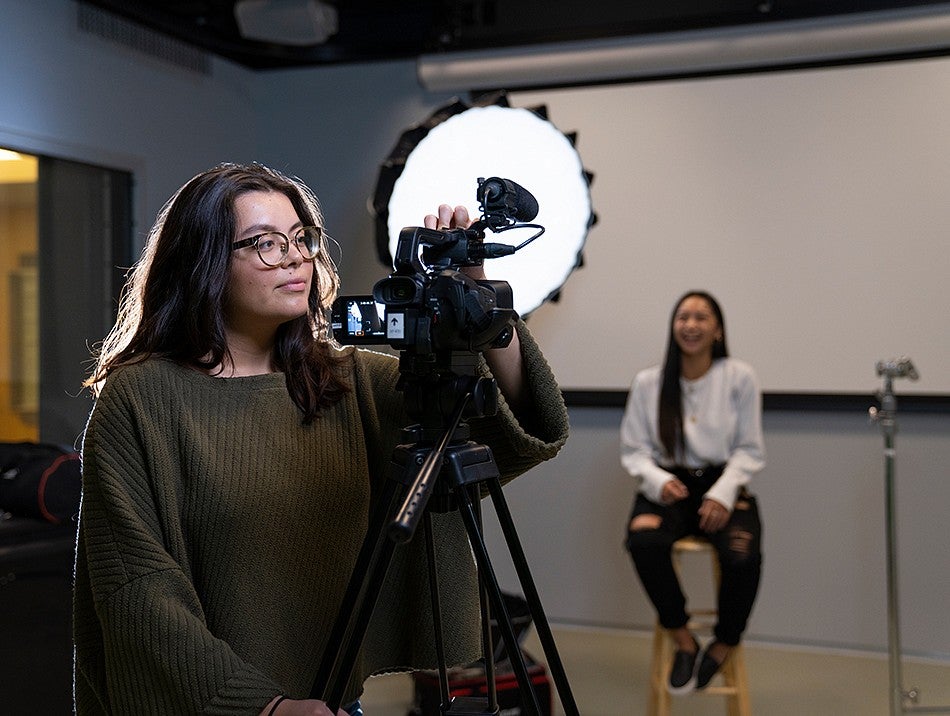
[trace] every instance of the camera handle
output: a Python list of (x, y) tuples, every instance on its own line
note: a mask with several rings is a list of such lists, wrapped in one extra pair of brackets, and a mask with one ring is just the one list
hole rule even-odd
[[(394, 553), (396, 542), (411, 539), (414, 523), (423, 518), (442, 702), (442, 713), (461, 716), (496, 716), (499, 712), (495, 690), (494, 665), (489, 619), (494, 612), (517, 680), (527, 714), (542, 714), (482, 535), (480, 505), (472, 496), (473, 489), (480, 497), (480, 483), (486, 483), (544, 651), (563, 708), (567, 716), (580, 716), (501, 488), (498, 469), (489, 447), (468, 440), (468, 426), (461, 420), (473, 395), (485, 386), (477, 381), (459, 397), (449, 423), (434, 448), (428, 441), (396, 446), (393, 455), (394, 475), (387, 480), (370, 523), (311, 692), (311, 697), (324, 700), (333, 711), (339, 709), (379, 594)], [(461, 514), (478, 567), (482, 624), (483, 653), (488, 687), (487, 706), (480, 699), (458, 698), (451, 702), (443, 646), (429, 502), (430, 495), (439, 482)], [(412, 426), (406, 431), (419, 438), (428, 432), (419, 426)], [(400, 488), (405, 492), (402, 509), (395, 513)], [(342, 645), (335, 653), (331, 646)]]

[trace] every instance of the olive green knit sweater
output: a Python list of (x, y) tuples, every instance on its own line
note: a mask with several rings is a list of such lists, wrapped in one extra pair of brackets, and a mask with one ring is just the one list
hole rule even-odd
[[(392, 450), (409, 420), (404, 412), (395, 358), (349, 347), (353, 391), (310, 426), (301, 425), (300, 414), (288, 396), (283, 373), (221, 380), (158, 358), (121, 369), (109, 377), (89, 419), (83, 449), (84, 483), (76, 567), (74, 626), (76, 650), (75, 694), (78, 714), (257, 714), (278, 693), (307, 698), (366, 529), (371, 497), (387, 479)], [(344, 702), (359, 696), (364, 678), (375, 672), (436, 666), (422, 533), (396, 552)], [(529, 334), (519, 325), (534, 411), (529, 417), (534, 435), (526, 433), (503, 403), (496, 417), (471, 419), (472, 439), (490, 445), (505, 480), (556, 454), (568, 435), (566, 412), (552, 374)], [(478, 611), (473, 560), (459, 513), (433, 514), (448, 662), (462, 663), (478, 655)]]

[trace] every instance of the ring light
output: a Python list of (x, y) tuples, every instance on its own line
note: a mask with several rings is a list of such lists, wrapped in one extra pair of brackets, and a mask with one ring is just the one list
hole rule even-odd
[[(512, 286), (515, 310), (524, 318), (548, 299), (555, 300), (569, 274), (582, 263), (582, 251), (587, 232), (597, 219), (592, 212), (589, 187), (592, 176), (584, 170), (574, 146), (574, 137), (567, 137), (545, 118), (543, 109), (510, 108), (502, 94), (490, 105), (468, 106), (459, 100), (436, 111), (427, 121), (406, 131), (381, 169), (372, 207), (377, 221), (377, 247), (380, 259), (391, 267), (400, 231), (405, 227), (418, 225), (422, 216), (433, 213), (439, 203), (467, 206), (473, 219), (480, 215), (475, 197), (478, 177), (505, 177), (527, 189), (538, 200), (539, 212), (533, 222), (546, 227), (542, 237), (510, 256), (485, 261), (484, 269), (488, 279), (503, 280)], [(486, 236), (486, 240), (516, 244), (531, 236), (527, 228)]]

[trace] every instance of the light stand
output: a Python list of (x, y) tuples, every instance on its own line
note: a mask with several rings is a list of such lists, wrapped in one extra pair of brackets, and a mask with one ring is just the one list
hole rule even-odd
[[(901, 667), (902, 652), (900, 638), (898, 589), (895, 472), (896, 397), (893, 392), (893, 380), (902, 376), (916, 381), (919, 376), (910, 359), (906, 357), (895, 359), (878, 361), (876, 368), (877, 375), (882, 377), (884, 382), (880, 397), (880, 407), (870, 407), (869, 412), (871, 420), (879, 424), (884, 438), (885, 484), (886, 561), (888, 637), (889, 656), (890, 714), (894, 716), (904, 713), (950, 713), (950, 707), (923, 707), (915, 705), (920, 695), (916, 687), (904, 691)], [(905, 700), (912, 702), (912, 706), (905, 706)]]

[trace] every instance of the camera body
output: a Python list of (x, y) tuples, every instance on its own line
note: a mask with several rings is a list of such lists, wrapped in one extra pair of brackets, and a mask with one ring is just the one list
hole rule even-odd
[[(400, 264), (398, 257), (396, 272), (377, 282), (371, 296), (340, 296), (333, 302), (331, 324), (335, 339), (342, 344), (388, 344), (394, 348), (421, 354), (448, 351), (479, 351), (509, 345), (516, 317), (510, 285), (505, 281), (475, 280), (453, 266), (474, 265), (466, 258), (458, 265), (452, 257), (447, 268), (428, 270), (411, 262)], [(401, 232), (398, 246), (419, 247), (421, 242), (445, 233), (418, 227), (408, 227)]]
[(503, 244), (484, 244), (484, 227), (497, 231), (513, 228), (519, 213), (537, 212), (537, 205), (526, 191), (508, 179), (479, 179), (478, 196), (483, 213), (482, 218), (467, 229), (436, 230), (423, 227), (406, 227), (400, 233), (393, 262), (394, 272), (377, 282), (371, 296), (339, 296), (331, 308), (331, 326), (335, 340), (344, 345), (387, 344), (396, 349), (420, 355), (458, 351), (476, 352), (509, 345), (518, 313), (513, 308), (512, 291), (508, 282), (473, 278), (460, 269), (482, 265), (484, 258), (513, 253), (514, 248)]

